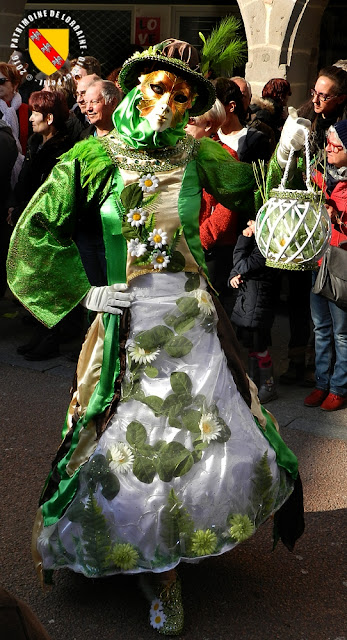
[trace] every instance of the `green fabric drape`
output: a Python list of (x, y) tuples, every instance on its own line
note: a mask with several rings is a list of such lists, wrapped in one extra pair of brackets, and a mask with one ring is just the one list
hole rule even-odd
[(189, 248), (198, 265), (200, 265), (208, 278), (208, 273), (203, 250), (200, 240), (199, 233), (199, 214), (201, 203), (201, 188), (197, 171), (196, 160), (189, 162), (185, 170), (180, 191), (178, 202), (178, 209), (180, 220), (182, 224), (185, 237)]
[(254, 418), (260, 430), (275, 451), (277, 464), (286, 470), (294, 480), (297, 478), (298, 472), (298, 461), (295, 455), (286, 445), (276, 428), (270, 413), (262, 406), (261, 409), (263, 414), (266, 419), (266, 424), (265, 428), (261, 426), (256, 418)]

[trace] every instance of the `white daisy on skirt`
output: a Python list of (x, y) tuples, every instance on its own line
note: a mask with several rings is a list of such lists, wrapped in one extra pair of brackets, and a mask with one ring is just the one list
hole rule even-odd
[(127, 215), (127, 220), (131, 225), (132, 226), (138, 227), (144, 224), (145, 220), (146, 222), (147, 215), (144, 209), (140, 207), (141, 208), (138, 208), (130, 209), (128, 214)]
[(163, 231), (159, 228), (160, 229), (154, 229), (149, 235), (148, 239), (151, 245), (155, 248), (162, 248), (162, 246), (167, 244), (167, 232)]
[(155, 251), (153, 255), (152, 260), (151, 262), (155, 269), (157, 269), (161, 271), (163, 268), (166, 268), (170, 261), (170, 260), (169, 256), (167, 256), (165, 251), (161, 252), (162, 251)]
[(203, 414), (200, 420), (199, 427), (201, 434), (202, 441), (209, 443), (213, 440), (217, 439), (218, 436), (221, 431), (221, 427), (212, 413), (206, 413), (208, 414)]
[(214, 311), (215, 307), (211, 296), (208, 292), (202, 289), (198, 289), (193, 292), (194, 297), (197, 299), (199, 308), (205, 315), (211, 315)]
[(119, 442), (114, 445), (110, 447), (109, 452), (111, 460), (109, 465), (112, 471), (117, 472), (124, 474), (131, 470), (132, 465), (134, 461), (134, 456), (129, 446), (121, 442)]
[(147, 247), (145, 243), (141, 243), (139, 238), (135, 238), (137, 239), (131, 239), (128, 243), (128, 250), (131, 256), (138, 257), (140, 257), (146, 253), (147, 249)]
[(136, 344), (131, 344), (128, 348), (128, 352), (132, 360), (136, 363), (143, 364), (147, 364), (155, 360), (158, 355), (160, 351), (159, 349), (154, 350), (146, 350), (135, 343)]
[(46, 526), (47, 527), (44, 526), (41, 532), (38, 537), (38, 544), (44, 546), (44, 547), (48, 547), (50, 540), (52, 534), (56, 527), (55, 523), (54, 525)]

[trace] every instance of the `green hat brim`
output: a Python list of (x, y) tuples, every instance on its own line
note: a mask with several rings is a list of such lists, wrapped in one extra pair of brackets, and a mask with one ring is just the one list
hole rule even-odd
[(146, 74), (156, 70), (167, 70), (178, 75), (194, 86), (198, 94), (193, 105), (189, 110), (190, 116), (197, 116), (203, 114), (211, 108), (216, 99), (216, 94), (214, 85), (206, 78), (200, 74), (190, 69), (188, 65), (180, 60), (160, 55), (148, 55), (144, 56), (140, 54), (138, 57), (133, 57), (125, 62), (118, 76), (118, 81), (124, 93), (131, 91), (139, 82), (138, 78), (142, 74)]

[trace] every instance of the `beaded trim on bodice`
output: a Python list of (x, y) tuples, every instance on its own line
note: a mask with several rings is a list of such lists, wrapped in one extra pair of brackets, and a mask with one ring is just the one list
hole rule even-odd
[(156, 172), (169, 171), (181, 167), (189, 162), (191, 158), (197, 154), (199, 142), (190, 136), (188, 136), (179, 141), (174, 147), (153, 149), (135, 149), (123, 143), (115, 128), (110, 134), (99, 140), (112, 160), (116, 164), (123, 169), (145, 172)]

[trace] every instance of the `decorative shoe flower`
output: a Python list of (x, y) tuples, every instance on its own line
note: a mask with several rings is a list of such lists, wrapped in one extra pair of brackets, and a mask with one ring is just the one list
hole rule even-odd
[(163, 229), (153, 229), (153, 230), (149, 235), (148, 240), (150, 243), (150, 245), (154, 246), (155, 249), (162, 248), (162, 246), (167, 244), (167, 232), (163, 231), (161, 230)]
[(144, 224), (145, 220), (146, 222), (147, 215), (144, 209), (140, 207), (141, 208), (138, 208), (130, 209), (128, 214), (127, 215), (127, 222), (128, 222), (134, 227), (138, 227)]
[(131, 358), (135, 362), (141, 364), (147, 364), (155, 360), (158, 355), (160, 351), (159, 349), (153, 351), (147, 350), (143, 348), (136, 344), (129, 345), (128, 352)]
[(213, 440), (217, 439), (218, 436), (221, 431), (221, 427), (212, 413), (206, 413), (208, 414), (203, 414), (201, 418), (199, 423), (199, 427), (201, 434), (202, 441), (209, 444)]
[(231, 526), (229, 530), (231, 537), (238, 541), (236, 542), (241, 542), (249, 538), (254, 532), (254, 525), (248, 516), (240, 514), (236, 514), (231, 518), (229, 522)]
[(137, 551), (131, 544), (127, 543), (119, 543), (114, 545), (111, 551), (110, 555), (112, 560), (115, 565), (124, 571), (131, 570), (136, 566), (139, 559), (139, 555)]
[(153, 254), (152, 260), (151, 262), (154, 267), (154, 269), (157, 269), (161, 271), (164, 268), (166, 268), (170, 261), (170, 260), (169, 256), (167, 256), (165, 251), (161, 252), (162, 251), (155, 251)]
[(158, 610), (158, 611), (152, 614), (151, 612), (150, 617), (150, 622), (151, 626), (155, 629), (161, 629), (164, 625), (166, 621), (166, 616), (163, 610)]
[(155, 598), (151, 603), (150, 616), (154, 615), (159, 611), (163, 611), (163, 605), (162, 601), (158, 598)]
[(113, 472), (118, 472), (124, 474), (131, 470), (134, 460), (134, 456), (129, 446), (121, 442), (119, 442), (114, 445), (110, 447), (109, 452), (111, 459), (109, 464), (110, 468)]
[(192, 544), (192, 550), (195, 556), (199, 556), (210, 555), (215, 551), (217, 543), (217, 538), (216, 534), (209, 529), (205, 530), (199, 530), (195, 531), (191, 538)]
[(214, 306), (212, 298), (210, 294), (206, 291), (202, 289), (198, 289), (193, 292), (194, 297), (197, 299), (199, 308), (205, 315), (211, 315), (214, 311)]
[(156, 176), (149, 173), (140, 178), (139, 183), (140, 186), (145, 193), (151, 193), (155, 192), (159, 185), (159, 181), (157, 177)]
[(141, 243), (138, 237), (135, 239), (131, 239), (128, 243), (128, 250), (131, 256), (137, 257), (141, 257), (143, 255), (147, 252), (147, 247), (145, 243)]

